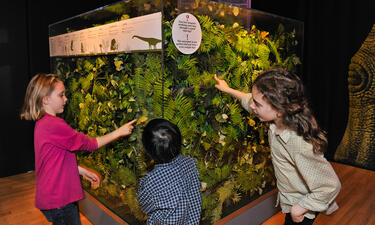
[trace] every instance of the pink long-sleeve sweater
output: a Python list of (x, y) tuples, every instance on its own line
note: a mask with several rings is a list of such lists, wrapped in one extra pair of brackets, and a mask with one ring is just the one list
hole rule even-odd
[(75, 153), (76, 150), (83, 150), (92, 151), (98, 148), (97, 142), (95, 138), (91, 138), (82, 133), (78, 132), (73, 129), (61, 118), (46, 114), (36, 122), (34, 133), (35, 161), (36, 183), (35, 204), (36, 208), (43, 209), (52, 209), (59, 208), (67, 204), (83, 199), (84, 197), (81, 185)]

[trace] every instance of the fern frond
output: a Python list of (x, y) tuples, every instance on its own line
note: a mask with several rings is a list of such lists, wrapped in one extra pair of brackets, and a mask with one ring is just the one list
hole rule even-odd
[(272, 41), (268, 39), (266, 39), (267, 41), (267, 43), (269, 47), (269, 52), (271, 52), (275, 57), (277, 65), (278, 64), (282, 63), (281, 62), (280, 54), (279, 53), (277, 49), (276, 44)]
[(216, 192), (218, 196), (218, 203), (216, 207), (213, 211), (213, 216), (211, 220), (212, 225), (213, 224), (217, 222), (221, 217), (223, 205), (225, 201), (233, 196), (234, 193), (233, 188), (234, 188), (233, 183), (232, 181), (226, 181), (222, 186), (218, 188)]
[(131, 213), (140, 221), (145, 221), (147, 217), (146, 216), (142, 211), (136, 198), (137, 196), (136, 189), (133, 187), (128, 187), (130, 188), (126, 188), (125, 192), (122, 196), (122, 199), (130, 209)]
[(206, 30), (210, 30), (210, 29), (214, 23), (210, 17), (206, 15), (198, 15), (198, 19), (200, 23), (201, 26)]
[(92, 71), (94, 67), (94, 64), (89, 61), (90, 60), (85, 60), (83, 66), (84, 71), (87, 72), (87, 73)]

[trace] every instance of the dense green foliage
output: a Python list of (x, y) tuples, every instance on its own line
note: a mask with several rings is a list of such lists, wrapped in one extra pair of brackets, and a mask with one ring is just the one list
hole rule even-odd
[(105, 134), (134, 118), (138, 118), (136, 128), (131, 136), (112, 143), (93, 153), (79, 153), (78, 162), (96, 170), (102, 175), (102, 183), (98, 189), (92, 190), (84, 183), (89, 192), (101, 199), (108, 199), (111, 208), (130, 223), (134, 221), (145, 221), (146, 217), (141, 211), (136, 200), (137, 186), (142, 176), (152, 168), (152, 162), (146, 158), (140, 142), (142, 128), (152, 118), (163, 117), (177, 124), (182, 132), (183, 140), (182, 153), (196, 159), (202, 184), (203, 209), (202, 214), (202, 223), (214, 223), (222, 217), (223, 208), (235, 205), (244, 197), (248, 198), (259, 195), (275, 185), (266, 134), (267, 124), (259, 122), (255, 117), (244, 111), (238, 101), (214, 88), (214, 73), (226, 80), (231, 87), (250, 93), (253, 81), (260, 72), (278, 66), (294, 70), (300, 59), (293, 54), (294, 32), (288, 33), (280, 26), (277, 33), (270, 35), (265, 31), (260, 31), (254, 25), (249, 32), (240, 26), (227, 26), (214, 21), (207, 16), (198, 16), (202, 29), (202, 42), (198, 51), (191, 55), (185, 55), (178, 52), (171, 39), (171, 27), (172, 21), (164, 23), (165, 49), (164, 53), (136, 53), (113, 55), (64, 58), (53, 58), (55, 72), (61, 75), (66, 85), (69, 103), (64, 116), (66, 120), (72, 127), (93, 137)]

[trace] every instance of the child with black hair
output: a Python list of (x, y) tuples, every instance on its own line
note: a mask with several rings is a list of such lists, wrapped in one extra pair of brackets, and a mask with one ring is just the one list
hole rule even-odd
[(142, 210), (148, 215), (147, 225), (158, 224), (167, 224), (182, 225), (199, 224), (201, 212), (201, 203), (202, 205), (200, 186), (200, 181), (197, 167), (194, 159), (181, 155), (181, 134), (179, 128), (174, 124), (164, 119), (153, 119), (145, 126), (142, 136), (142, 142), (147, 154), (155, 161), (155, 166), (153, 170), (145, 175), (142, 179), (139, 186), (138, 200)]

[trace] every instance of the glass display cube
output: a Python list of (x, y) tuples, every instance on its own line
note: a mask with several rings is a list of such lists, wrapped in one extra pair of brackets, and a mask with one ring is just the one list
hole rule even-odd
[(182, 153), (196, 159), (202, 186), (201, 190), (203, 202), (201, 224), (212, 224), (275, 187), (267, 137), (267, 123), (263, 123), (243, 109), (238, 101), (215, 89), (214, 74), (226, 80), (231, 87), (249, 93), (254, 80), (261, 72), (274, 67), (283, 67), (295, 72), (301, 73), (303, 44), (303, 23), (298, 21), (255, 10), (207, 0), (194, 1), (190, 0), (167, 1), (145, 0), (128, 0), (105, 6), (53, 24), (49, 26), (51, 66), (52, 72), (60, 75), (65, 84), (68, 101), (63, 117), (73, 128), (94, 137), (104, 135), (134, 118), (138, 118), (132, 135), (118, 140), (91, 153), (77, 152), (78, 163), (95, 171), (101, 176), (101, 186), (93, 190), (88, 182), (82, 180), (84, 189), (129, 224), (145, 224), (147, 216), (141, 211), (136, 199), (138, 184), (143, 175), (153, 169), (153, 161), (148, 158), (141, 143), (142, 129), (149, 120), (162, 117), (178, 125), (183, 137)]

